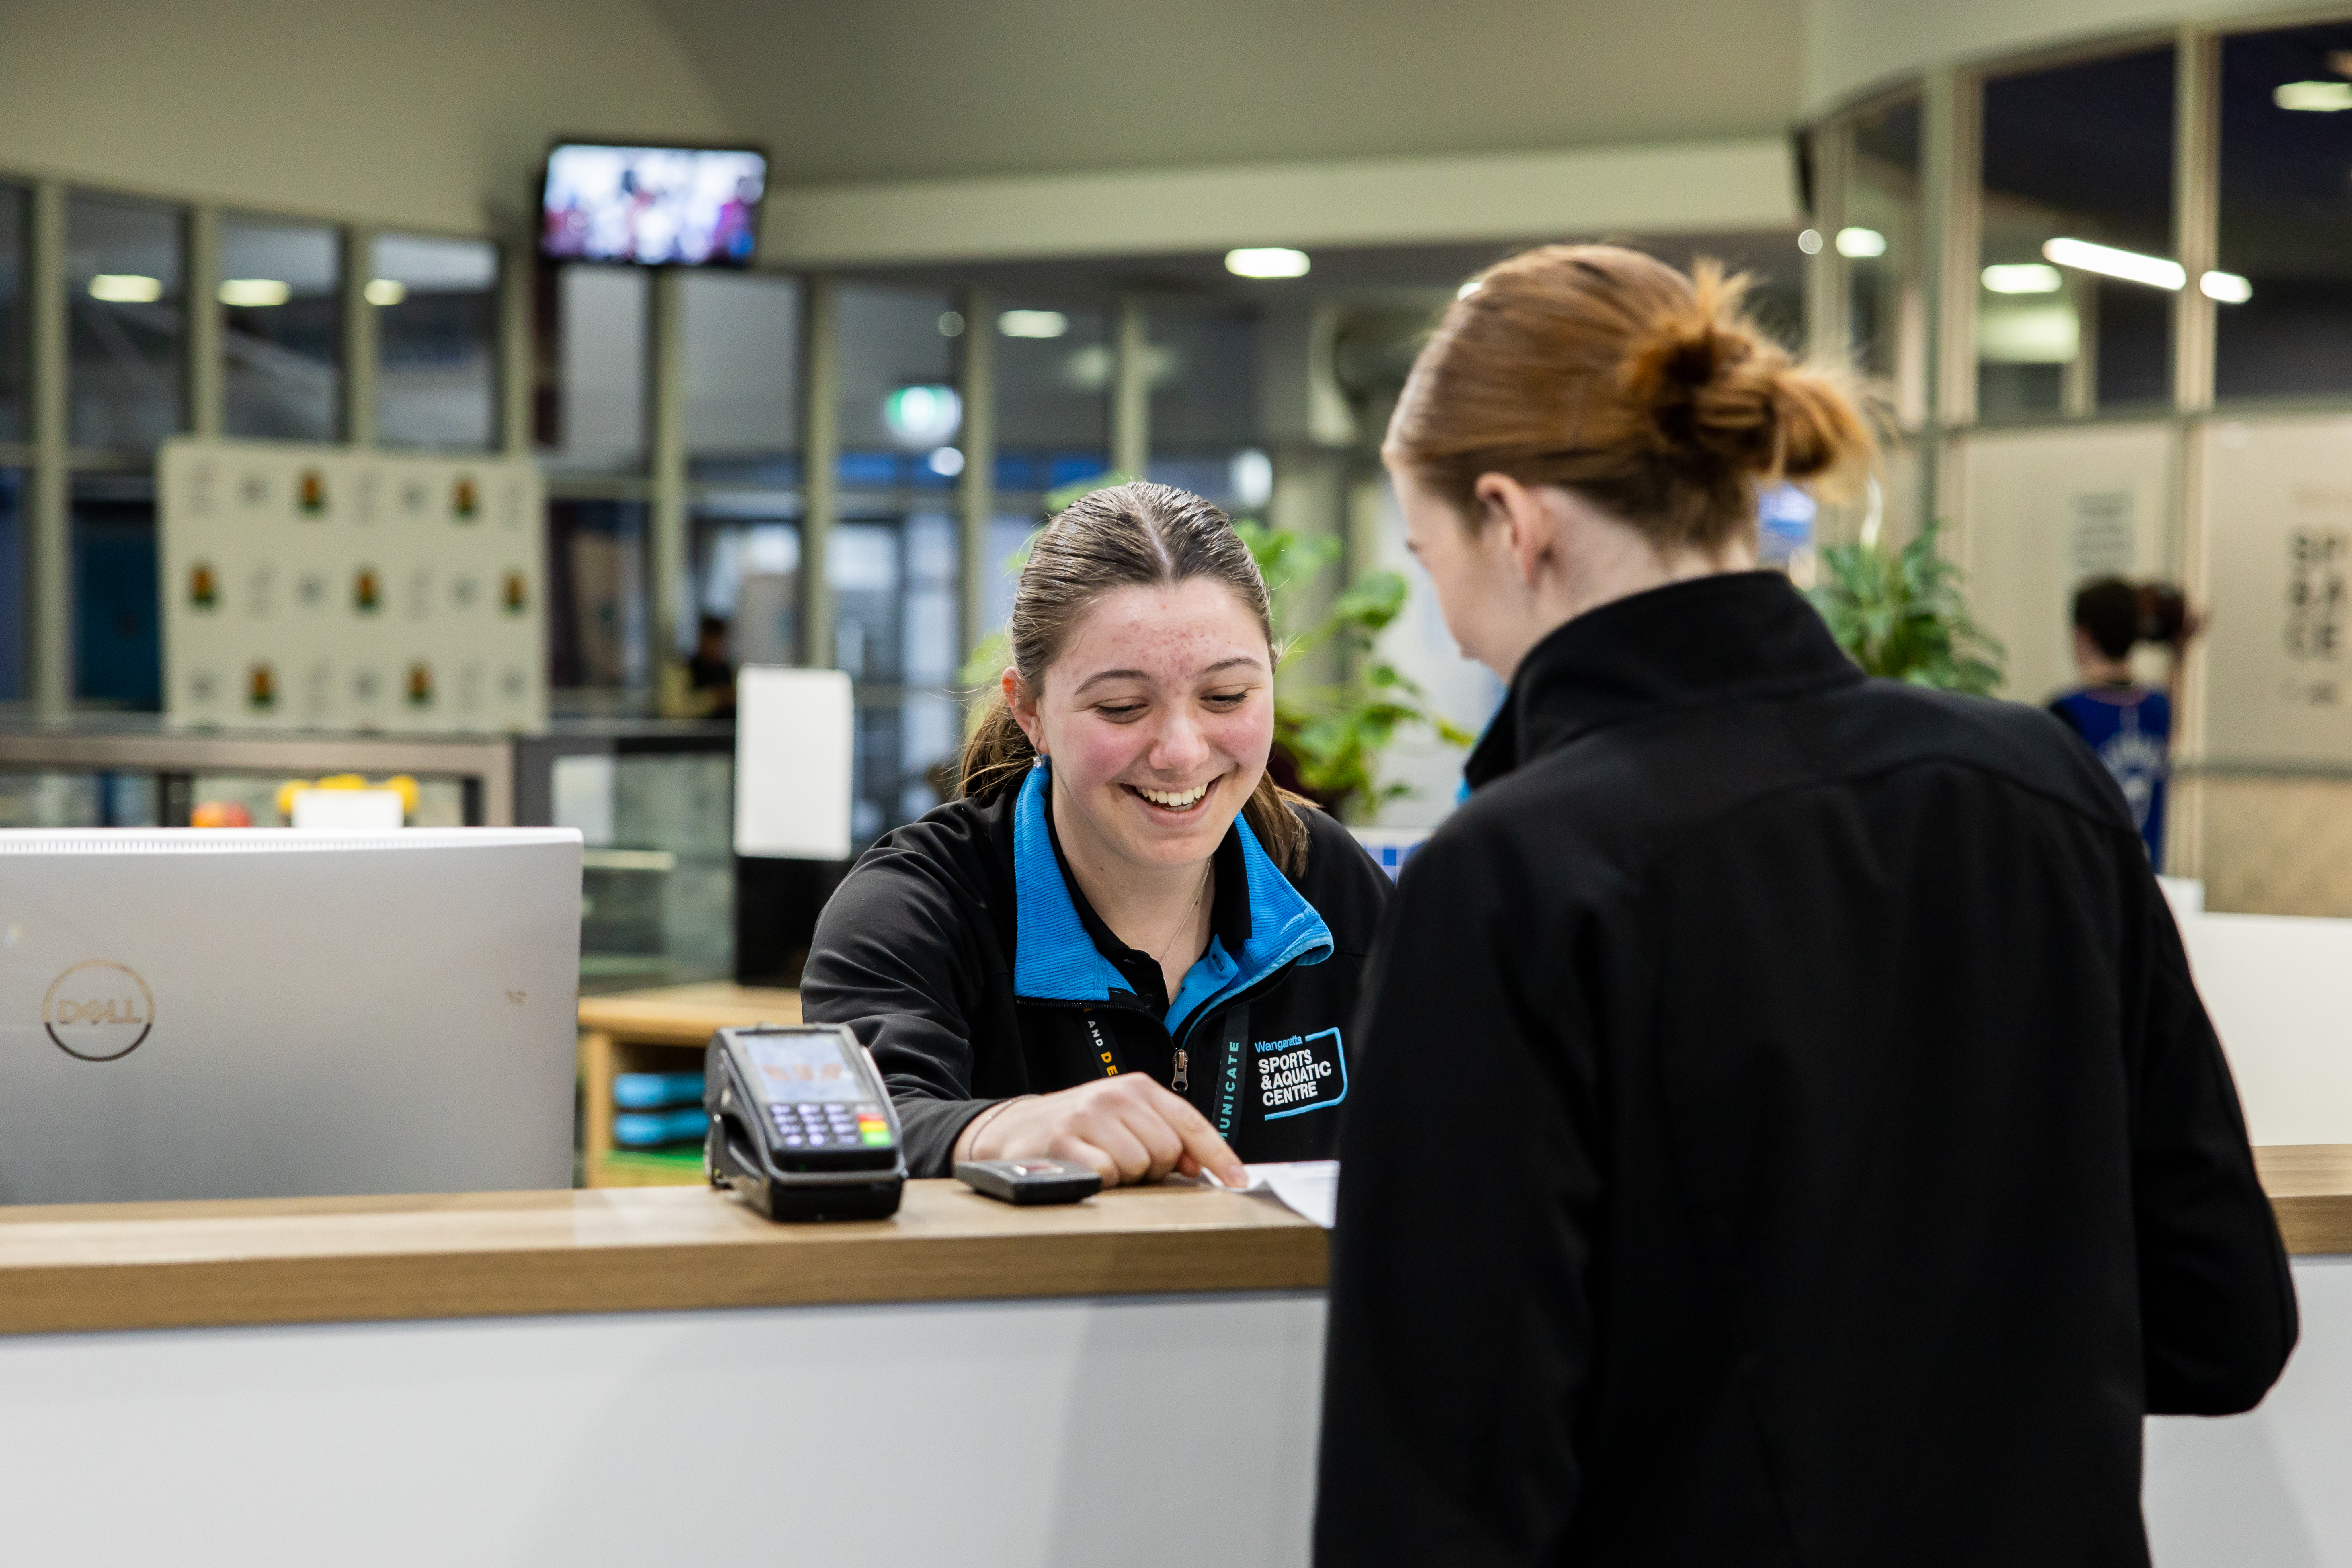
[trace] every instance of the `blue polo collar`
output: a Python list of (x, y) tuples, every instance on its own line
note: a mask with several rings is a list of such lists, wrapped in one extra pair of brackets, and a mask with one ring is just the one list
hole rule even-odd
[[(1015, 994), (1022, 1001), (1105, 1003), (1135, 995), (1126, 980), (1087, 933), (1055, 850), (1047, 818), (1050, 767), (1041, 761), (1024, 779), (1015, 807), (1013, 852), (1016, 889)], [(1287, 963), (1318, 963), (1331, 955), (1334, 940), (1320, 915), (1266, 855), (1244, 818), (1237, 815), (1229, 832), (1238, 837), (1247, 894), (1248, 936), (1234, 954), (1218, 936), (1186, 978), (1166, 1017), (1171, 1034), (1192, 1014), (1248, 988)]]

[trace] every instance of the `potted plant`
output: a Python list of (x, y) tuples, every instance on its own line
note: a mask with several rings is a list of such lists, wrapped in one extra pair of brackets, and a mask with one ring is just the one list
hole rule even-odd
[(1827, 547), (1820, 552), (1820, 575), (1809, 596), (1839, 644), (1866, 673), (1927, 687), (1990, 696), (2004, 679), (2005, 648), (1973, 619), (1965, 601), (1961, 570), (1937, 552), (1940, 522), (1933, 522), (1898, 551), (1887, 552), (1874, 541)]

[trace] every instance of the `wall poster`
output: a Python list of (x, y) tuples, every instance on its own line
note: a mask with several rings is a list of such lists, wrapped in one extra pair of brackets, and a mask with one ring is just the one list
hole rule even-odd
[(541, 479), (530, 459), (407, 455), (290, 444), (179, 438), (164, 444), (160, 463), (159, 549), (163, 612), (165, 710), (172, 722), (230, 727), (503, 732), (545, 725), (544, 518)]
[(2072, 648), (2072, 597), (2086, 579), (2110, 574), (2138, 580), (2179, 575), (2172, 558), (2173, 431), (2168, 425), (2106, 425), (1972, 433), (1964, 438), (1965, 518), (1958, 547), (1971, 609), (2009, 653), (2004, 696), (2038, 703), (2077, 680)]

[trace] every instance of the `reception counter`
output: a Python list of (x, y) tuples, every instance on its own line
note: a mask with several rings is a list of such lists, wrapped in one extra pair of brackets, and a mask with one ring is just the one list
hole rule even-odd
[[(775, 1227), (705, 1188), (0, 1210), (0, 1443), (12, 1544), (24, 1561), (119, 1561), (229, 1552), (244, 1563), (602, 1564), (738, 1552), (753, 1561), (1292, 1568), (1306, 1563), (1320, 1371), (1326, 1236), (1267, 1200), (1184, 1187), (1108, 1192), (1078, 1207), (1014, 1210), (942, 1182), (917, 1182), (894, 1221)], [(2303, 1350), (2263, 1409), (2231, 1420), (2150, 1422), (2147, 1505), (2159, 1568), (2337, 1560), (2352, 1533), (2336, 1497), (2352, 1453), (2352, 1147), (2264, 1150), (2262, 1166), (2296, 1259), (2305, 1323)]]
[(981, 1196), (951, 1180), (909, 1182), (899, 1215), (888, 1221), (775, 1226), (709, 1187), (0, 1208), (0, 1333), (1124, 1295), (1319, 1289), (1326, 1279), (1323, 1231), (1267, 1200), (1181, 1186), (1110, 1190), (1080, 1205), (1016, 1208)]

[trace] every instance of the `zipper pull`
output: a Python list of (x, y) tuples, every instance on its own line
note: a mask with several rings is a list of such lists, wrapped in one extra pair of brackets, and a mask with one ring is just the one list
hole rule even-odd
[(1184, 1092), (1188, 1088), (1188, 1051), (1181, 1047), (1175, 1054), (1171, 1088), (1174, 1091)]

